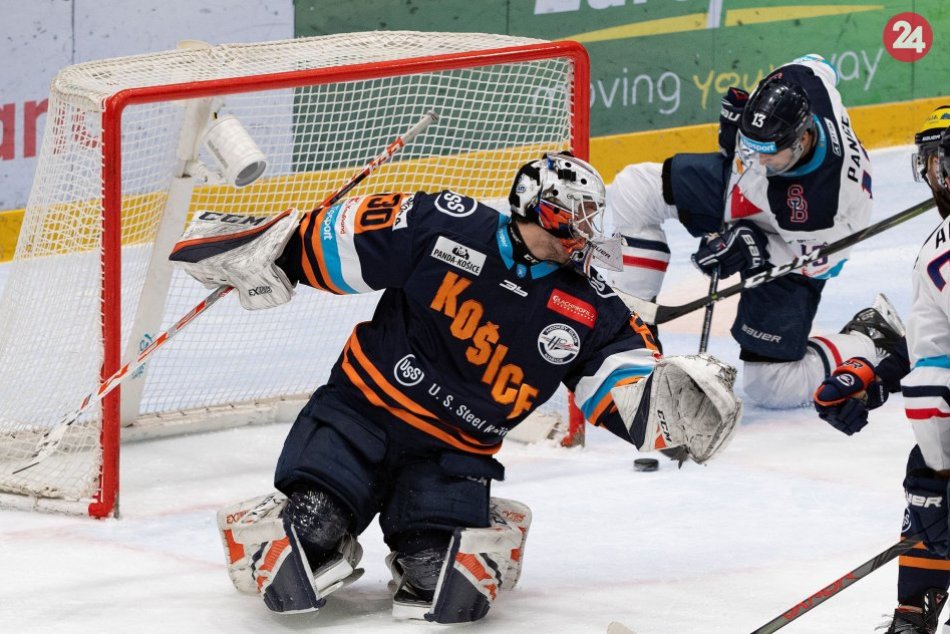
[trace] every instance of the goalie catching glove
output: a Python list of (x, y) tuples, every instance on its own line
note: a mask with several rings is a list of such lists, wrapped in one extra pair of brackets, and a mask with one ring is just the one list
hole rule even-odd
[(633, 441), (641, 452), (680, 447), (687, 457), (700, 464), (705, 463), (725, 448), (733, 436), (742, 412), (742, 401), (732, 392), (737, 370), (707, 354), (664, 357), (658, 360), (655, 369), (646, 380), (613, 388), (612, 397)]
[(274, 307), (288, 302), (293, 294), (293, 285), (284, 272), (276, 263), (300, 222), (303, 213), (295, 209), (288, 210), (271, 219), (245, 215), (225, 214), (207, 211), (198, 212), (180, 240), (173, 248), (169, 259), (176, 262), (190, 275), (209, 288), (216, 288), (222, 285), (232, 286), (238, 291), (241, 305), (248, 310)]

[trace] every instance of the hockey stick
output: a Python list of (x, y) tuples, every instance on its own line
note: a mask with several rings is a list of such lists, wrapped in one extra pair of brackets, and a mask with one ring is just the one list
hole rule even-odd
[(883, 232), (890, 228), (913, 218), (934, 206), (933, 198), (931, 198), (834, 242), (818, 248), (785, 264), (778, 265), (749, 277), (720, 291), (715, 291), (695, 300), (676, 306), (666, 306), (644, 300), (622, 292), (617, 293), (645, 322), (655, 324), (665, 323), (708, 305), (750, 289), (797, 270), (822, 258), (846, 249), (860, 242)]
[[(233, 290), (233, 287), (222, 285), (217, 288), (170, 328), (156, 337), (154, 341), (133, 360), (124, 365), (112, 375), (103, 381), (95, 391), (86, 395), (77, 409), (68, 414), (46, 432), (39, 440), (27, 464), (12, 471), (11, 475), (17, 474), (36, 466), (55, 452), (67, 432), (76, 422), (81, 414), (92, 405), (100, 401), (108, 394), (122, 383), (124, 379), (143, 365), (149, 356), (170, 340), (188, 324), (212, 305)], [(368, 164), (342, 187), (330, 195), (314, 208), (314, 212), (332, 205), (353, 189), (367, 177), (439, 118), (435, 112), (431, 111), (423, 116), (409, 131), (394, 140)]]
[(780, 629), (797, 618), (897, 557), (914, 547), (919, 540), (921, 536), (915, 535), (898, 542), (807, 598), (751, 633), (752, 634), (770, 634)]
[[(709, 302), (705, 307), (698, 352), (700, 355), (707, 351), (715, 305), (715, 302)], [(710, 277), (710, 282), (708, 295), (713, 296), (717, 290), (719, 279), (719, 271), (717, 267)]]

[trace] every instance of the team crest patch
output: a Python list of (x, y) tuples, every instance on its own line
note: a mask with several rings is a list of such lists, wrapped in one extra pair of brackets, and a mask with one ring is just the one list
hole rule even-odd
[(572, 327), (565, 324), (557, 323), (548, 326), (542, 330), (538, 338), (538, 349), (543, 358), (551, 364), (560, 365), (568, 363), (578, 356), (580, 348), (580, 340), (578, 334)]
[(435, 199), (434, 204), (437, 210), (445, 214), (456, 217), (465, 217), (470, 215), (475, 211), (477, 204), (475, 200), (461, 195), (451, 191), (444, 191)]
[(486, 259), (485, 254), (481, 253), (445, 237), (440, 235), (430, 255), (453, 266), (476, 276), (480, 274)]

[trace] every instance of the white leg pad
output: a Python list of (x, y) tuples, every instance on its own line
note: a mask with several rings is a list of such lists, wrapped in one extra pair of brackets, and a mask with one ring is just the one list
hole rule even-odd
[(286, 499), (281, 493), (271, 493), (227, 506), (217, 511), (217, 521), (224, 548), (229, 575), (236, 589), (243, 593), (255, 595), (260, 593), (253, 575), (251, 558), (260, 548), (263, 542), (286, 536), (278, 516), (286, 503)]
[(287, 613), (314, 611), (325, 605), (325, 596), (357, 580), (364, 571), (355, 567), (362, 556), (362, 549), (354, 536), (347, 534), (339, 543), (337, 556), (313, 572), (293, 529), (280, 515), (288, 500), (281, 493), (272, 493), (226, 507), (218, 511), (218, 522), (224, 544), (230, 578), (239, 591), (249, 594), (262, 594), (266, 605), (273, 611)]
[(491, 497), (490, 504), (491, 523), (493, 527), (513, 527), (519, 530), (521, 534), (521, 538), (517, 547), (510, 552), (507, 568), (501, 580), (500, 589), (509, 591), (515, 587), (520, 577), (524, 553), (524, 549), (532, 517), (531, 509), (523, 503), (514, 500)]

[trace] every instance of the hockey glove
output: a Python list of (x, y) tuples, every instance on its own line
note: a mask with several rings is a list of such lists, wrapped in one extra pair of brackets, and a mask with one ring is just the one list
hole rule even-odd
[(868, 411), (881, 406), (887, 399), (889, 391), (883, 381), (879, 380), (869, 360), (859, 357), (854, 357), (842, 363), (819, 386), (813, 395), (813, 401), (820, 418), (849, 436), (861, 430), (868, 423)]
[(739, 122), (745, 106), (748, 101), (749, 95), (745, 90), (737, 87), (730, 87), (722, 97), (720, 113), (718, 138), (720, 151), (724, 156), (731, 157), (735, 154), (736, 139), (739, 128)]
[(198, 212), (179, 241), (173, 248), (169, 259), (178, 262), (187, 273), (209, 288), (225, 285), (232, 286), (238, 291), (241, 305), (250, 310), (277, 306), (289, 301), (293, 294), (293, 285), (284, 272), (276, 263), (300, 222), (302, 215), (297, 209), (290, 209), (269, 220), (262, 217), (211, 212)]
[(756, 226), (746, 221), (738, 221), (721, 234), (711, 234), (702, 240), (700, 247), (692, 257), (693, 262), (705, 275), (710, 275), (718, 269), (721, 278), (725, 278), (738, 272), (752, 272), (765, 266), (768, 261), (767, 239), (764, 233)]
[(948, 479), (938, 477), (934, 471), (926, 467), (912, 469), (909, 463), (907, 474), (903, 483), (907, 502), (907, 512), (912, 532), (920, 536), (928, 550), (943, 557), (948, 557), (948, 526), (950, 522), (948, 514)]

